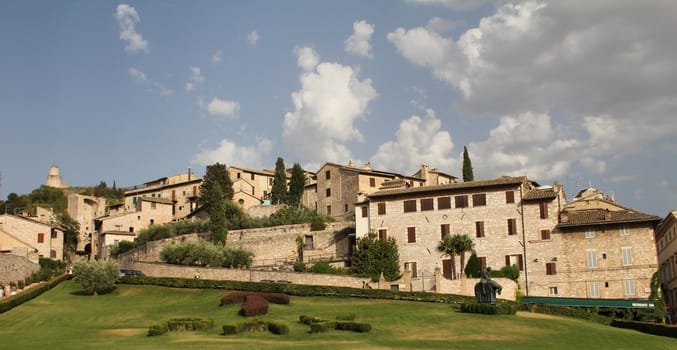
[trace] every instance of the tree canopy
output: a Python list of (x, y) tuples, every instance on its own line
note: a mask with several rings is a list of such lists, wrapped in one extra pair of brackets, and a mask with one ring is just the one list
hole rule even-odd
[(119, 267), (116, 261), (112, 260), (104, 262), (96, 261), (95, 260), (89, 261), (82, 260), (75, 263), (73, 267), (73, 281), (85, 289), (90, 294), (96, 295), (99, 293), (109, 291), (115, 288), (115, 283), (119, 278)]
[(228, 200), (232, 200), (234, 193), (231, 180), (228, 175), (226, 165), (218, 163), (207, 165), (205, 175), (200, 186), (200, 202), (208, 213), (212, 204), (210, 201), (210, 191), (214, 182), (219, 184), (222, 197)]
[(378, 239), (374, 234), (371, 234), (359, 240), (357, 244), (357, 249), (352, 258), (352, 263), (353, 271), (358, 275), (368, 277), (373, 281), (377, 281), (382, 273), (387, 281), (398, 280), (401, 276), (399, 265), (399, 255), (396, 242), (394, 238), (390, 237), (385, 240)]
[(218, 243), (225, 244), (227, 233), (227, 229), (225, 207), (225, 200), (219, 182), (215, 181), (211, 185), (209, 192), (209, 201), (210, 205), (208, 211), (210, 222), (209, 227), (210, 225), (211, 238), (214, 243)]

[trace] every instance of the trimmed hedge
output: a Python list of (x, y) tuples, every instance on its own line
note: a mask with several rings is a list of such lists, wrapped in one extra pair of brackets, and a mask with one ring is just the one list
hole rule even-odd
[(280, 293), (268, 293), (252, 292), (234, 291), (221, 298), (220, 306), (242, 303), (242, 307), (239, 313), (247, 317), (267, 314), (268, 310), (268, 302), (279, 304), (289, 304), (290, 300), (288, 295)]
[(300, 322), (304, 324), (309, 325), (313, 323), (317, 323), (326, 321), (326, 320), (315, 317), (305, 316), (306, 315), (301, 315), (299, 318)]
[(355, 314), (353, 313), (344, 313), (342, 314), (338, 314), (336, 317), (337, 320), (349, 321), (353, 321), (355, 318)]
[(246, 295), (246, 299), (242, 305), (240, 312), (243, 316), (250, 317), (255, 316), (264, 315), (268, 313), (268, 302), (264, 298), (259, 295), (255, 294)]
[(368, 289), (345, 287), (311, 285), (250, 282), (179, 278), (167, 278), (143, 276), (125, 276), (118, 282), (124, 284), (153, 285), (177, 288), (202, 288), (244, 291), (272, 292), (298, 296), (318, 296), (364, 298), (429, 302), (452, 303), (471, 303), (475, 301), (475, 297), (437, 293), (415, 292), (407, 292), (379, 289)]
[(310, 333), (317, 333), (326, 332), (334, 330), (341, 330), (357, 332), (363, 333), (371, 331), (371, 324), (366, 323), (351, 321), (331, 320), (327, 320), (329, 321), (318, 322), (310, 324)]
[(614, 320), (611, 322), (611, 326), (620, 328), (637, 330), (641, 332), (650, 334), (655, 335), (677, 338), (677, 326), (672, 326), (663, 324), (659, 324), (642, 322), (631, 321), (621, 320)]
[(228, 335), (237, 334), (246, 331), (252, 332), (257, 331), (269, 331), (274, 334), (281, 335), (290, 333), (287, 325), (281, 322), (261, 319), (253, 319), (237, 323), (224, 324), (222, 327), (223, 331), (223, 335)]
[(70, 276), (64, 274), (57, 277), (51, 280), (32, 287), (26, 290), (20, 292), (13, 296), (7, 297), (0, 300), (0, 313), (3, 313), (12, 309), (34, 298), (51, 289)]
[(499, 315), (512, 315), (516, 314), (517, 308), (516, 306), (510, 304), (502, 303), (495, 305), (480, 303), (465, 303), (461, 305), (460, 311), (466, 313), (490, 314)]
[(168, 320), (160, 322), (150, 326), (148, 332), (148, 336), (156, 336), (164, 334), (170, 331), (192, 331), (205, 330), (213, 327), (213, 320), (206, 318), (172, 318)]

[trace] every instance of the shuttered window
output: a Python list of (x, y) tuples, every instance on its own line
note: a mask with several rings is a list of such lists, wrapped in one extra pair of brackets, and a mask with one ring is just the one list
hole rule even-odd
[(405, 213), (411, 212), (415, 212), (417, 211), (416, 200), (405, 200), (403, 203), (404, 206), (403, 209)]
[(384, 203), (378, 203), (378, 215), (385, 215), (386, 213), (386, 204)]
[(44, 243), (44, 238), (45, 234), (43, 233), (38, 233), (37, 242), (38, 243)]
[(421, 203), (421, 211), (429, 211), (434, 209), (433, 204), (434, 203), (433, 198), (429, 198), (425, 199), (421, 199), (420, 201)]
[(464, 208), (468, 207), (468, 196), (466, 195), (462, 195), (458, 196), (455, 196), (455, 207), (458, 208)]
[(441, 239), (444, 239), (444, 237), (449, 235), (450, 233), (450, 224), (441, 224), (440, 227), (441, 235)]
[(541, 240), (549, 240), (551, 239), (550, 234), (550, 230), (541, 230)]
[(596, 250), (587, 250), (586, 253), (586, 266), (589, 268), (596, 268), (598, 267), (596, 254)]
[(514, 191), (507, 191), (505, 192), (506, 202), (507, 204), (516, 202), (515, 201), (514, 198)]
[(475, 194), (472, 196), (473, 200), (473, 207), (486, 206), (486, 194)]
[(632, 255), (632, 248), (630, 247), (622, 247), (622, 258), (623, 266), (629, 266), (633, 264)]
[(520, 271), (523, 271), (523, 257), (520, 253), (515, 255), (507, 255), (505, 256), (505, 260), (506, 266), (509, 266), (516, 265)]
[(387, 230), (385, 229), (380, 229), (379, 228), (378, 233), (379, 240), (385, 241), (387, 238)]
[(546, 219), (549, 217), (548, 208), (548, 203), (546, 202), (540, 202), (539, 205), (540, 218), (542, 219)]
[(438, 201), (438, 210), (446, 209), (450, 209), (451, 207), (451, 198), (449, 197), (439, 197), (437, 201)]
[(408, 227), (407, 230), (408, 243), (415, 243), (416, 241), (416, 228), (414, 227)]
[(549, 275), (555, 275), (556, 273), (556, 264), (552, 262), (550, 263), (546, 263), (546, 274)]
[(362, 217), (367, 217), (368, 215), (368, 207), (364, 206), (362, 208), (361, 206), (361, 211)]
[(508, 235), (515, 235), (517, 234), (517, 230), (516, 219), (508, 219), (507, 221), (508, 231)]
[(370, 187), (375, 187), (376, 185), (376, 183), (375, 178), (371, 178), (369, 179)]
[(476, 237), (479, 238), (485, 237), (484, 228), (484, 223), (483, 221), (479, 221), (475, 223), (476, 225)]

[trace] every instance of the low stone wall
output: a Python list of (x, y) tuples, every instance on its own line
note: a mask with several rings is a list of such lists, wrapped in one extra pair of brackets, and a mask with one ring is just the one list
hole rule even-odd
[[(264, 280), (273, 281), (286, 281), (297, 284), (335, 286), (361, 288), (362, 282), (366, 279), (350, 276), (307, 273), (302, 273), (278, 271), (262, 271), (242, 269), (191, 267), (158, 263), (139, 262), (136, 262), (126, 267), (142, 271), (145, 275), (155, 277), (186, 278), (197, 278), (213, 280), (231, 280), (238, 281), (259, 282)], [(374, 282), (370, 285), (375, 286)]]
[(16, 283), (20, 280), (23, 280), (34, 272), (39, 270), (39, 264), (29, 261), (26, 257), (10, 254), (0, 254), (0, 284), (8, 285), (11, 281)]

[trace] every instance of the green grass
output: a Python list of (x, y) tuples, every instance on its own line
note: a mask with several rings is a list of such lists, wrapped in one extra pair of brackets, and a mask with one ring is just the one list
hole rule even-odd
[[(95, 297), (79, 295), (77, 288), (71, 281), (66, 281), (36, 299), (0, 315), (0, 349), (7, 349), (302, 349), (545, 349), (675, 349), (677, 343), (674, 339), (644, 334), (634, 331), (615, 328), (581, 320), (529, 314), (520, 314), (516, 316), (495, 316), (459, 313), (448, 304), (365, 299), (314, 297), (292, 297), (290, 305), (270, 304), (268, 318), (286, 323), (290, 328), (290, 335), (278, 336), (266, 332), (221, 336), (221, 324), (245, 319), (237, 314), (239, 306), (218, 307), (219, 300), (227, 291), (217, 290), (176, 289), (152, 286), (121, 285), (112, 293)], [(371, 333), (356, 333), (340, 331), (317, 334), (308, 333), (309, 327), (298, 322), (300, 314), (330, 319), (345, 313), (355, 313), (356, 321), (372, 323)], [(214, 318), (215, 327), (207, 331), (193, 332), (173, 332), (157, 337), (146, 337), (148, 327), (155, 322), (177, 316)]]

